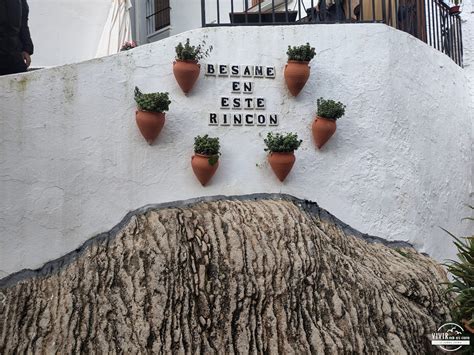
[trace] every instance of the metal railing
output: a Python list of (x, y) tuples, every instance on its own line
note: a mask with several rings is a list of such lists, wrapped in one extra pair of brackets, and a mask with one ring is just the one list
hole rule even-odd
[(258, 1), (244, 0), (201, 0), (202, 27), (223, 26), (288, 25), (330, 23), (384, 23), (414, 36), (447, 55), (459, 65), (463, 66), (463, 56), (461, 22), (460, 14), (450, 13), (450, 7), (441, 0), (262, 0)]
[(423, 40), (430, 45), (449, 56), (454, 61), (459, 65), (463, 67), (463, 51), (462, 34), (461, 19), (459, 14), (450, 14), (450, 7), (443, 2), (438, 0), (426, 0), (426, 25), (427, 31), (426, 36)]

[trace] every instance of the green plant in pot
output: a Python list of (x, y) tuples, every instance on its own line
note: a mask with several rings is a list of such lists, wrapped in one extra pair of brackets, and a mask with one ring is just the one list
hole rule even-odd
[(160, 133), (165, 123), (165, 112), (169, 111), (169, 106), (171, 102), (169, 98), (169, 94), (166, 92), (146, 93), (142, 93), (138, 87), (135, 87), (135, 92), (134, 94), (137, 107), (136, 116), (136, 122), (141, 133), (147, 142), (148, 142), (151, 146)]
[(201, 58), (207, 57), (212, 50), (212, 46), (207, 49), (204, 48), (205, 42), (195, 46), (190, 44), (189, 37), (184, 44), (180, 42), (175, 48), (176, 52), (176, 58), (173, 64), (173, 72), (176, 79), (183, 92), (187, 94), (191, 91), (200, 74), (200, 66), (198, 62)]
[(316, 54), (314, 46), (312, 48), (308, 42), (305, 45), (288, 47), (287, 56), (288, 54), (288, 62), (285, 67), (284, 75), (287, 86), (290, 92), (293, 96), (297, 96), (301, 91), (305, 85), (310, 75), (310, 71), (309, 62), (313, 59)]
[(303, 141), (298, 138), (297, 133), (290, 133), (282, 134), (278, 133), (274, 134), (269, 132), (264, 140), (266, 147), (265, 149), (268, 153), (268, 161), (275, 174), (282, 183), (285, 180), (292, 168), (296, 160), (294, 151), (298, 149)]
[(193, 171), (197, 178), (204, 187), (214, 175), (219, 165), (220, 147), (219, 137), (209, 137), (207, 134), (203, 136), (198, 136), (194, 138), (194, 154), (191, 161)]
[(337, 101), (320, 98), (317, 101), (317, 115), (313, 122), (312, 127), (312, 132), (315, 143), (319, 150), (332, 136), (336, 130), (336, 120), (342, 117), (345, 113), (346, 106), (342, 103)]

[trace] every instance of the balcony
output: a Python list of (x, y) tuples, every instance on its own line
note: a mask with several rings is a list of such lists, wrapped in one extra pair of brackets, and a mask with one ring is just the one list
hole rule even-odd
[(445, 54), (460, 66), (463, 66), (463, 55), (461, 21), (459, 13), (453, 13), (448, 5), (441, 0), (276, 0), (201, 0), (201, 15), (203, 27), (221, 26), (249, 26), (317, 24), (350, 23), (383, 23), (410, 34)]

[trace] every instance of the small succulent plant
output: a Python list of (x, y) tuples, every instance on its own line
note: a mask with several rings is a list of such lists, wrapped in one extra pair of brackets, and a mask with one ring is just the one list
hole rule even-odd
[(175, 48), (176, 52), (176, 60), (194, 60), (198, 61), (203, 58), (207, 57), (212, 50), (213, 47), (211, 46), (205, 50), (205, 43), (204, 41), (200, 44), (196, 46), (191, 45), (188, 37), (184, 45), (180, 42)]
[(274, 133), (268, 133), (266, 139), (265, 137), (264, 142), (268, 148), (265, 148), (265, 151), (272, 152), (292, 152), (298, 149), (302, 142), (302, 140), (299, 140), (297, 134), (295, 133), (279, 134), (281, 133), (272, 134)]
[(166, 92), (146, 93), (142, 93), (138, 87), (135, 87), (135, 99), (138, 109), (142, 111), (159, 112), (165, 112), (169, 110), (169, 106), (171, 102), (169, 98), (169, 94)]
[(345, 110), (346, 106), (343, 103), (332, 100), (326, 100), (320, 97), (317, 101), (317, 115), (324, 118), (333, 120), (337, 120), (345, 114)]
[(219, 158), (220, 152), (220, 145), (219, 138), (215, 137), (209, 137), (207, 134), (203, 136), (196, 136), (194, 139), (194, 149), (195, 153), (209, 156), (208, 160), (210, 165), (216, 164)]
[(299, 61), (303, 61), (308, 62), (312, 60), (316, 54), (315, 49), (314, 47), (311, 47), (309, 43), (304, 44), (306, 45), (296, 46), (288, 46), (287, 54), (288, 56), (288, 60)]

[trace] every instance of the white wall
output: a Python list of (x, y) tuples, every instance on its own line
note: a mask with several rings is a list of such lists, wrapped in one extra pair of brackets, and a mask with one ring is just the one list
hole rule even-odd
[(36, 52), (32, 58), (32, 66), (37, 67), (53, 66), (74, 63), (94, 58), (103, 28), (110, 8), (111, 0), (28, 0), (30, 8), (30, 28)]
[[(170, 35), (174, 35), (194, 29), (201, 28), (202, 24), (201, 1), (177, 0), (171, 0), (170, 21)], [(217, 23), (217, 0), (205, 0), (206, 20), (207, 23)], [(231, 4), (230, 0), (224, 1), (220, 0), (219, 5), (220, 23), (230, 23), (229, 14), (231, 11)], [(243, 0), (234, 0), (234, 12), (242, 11), (243, 7)]]
[(171, 35), (173, 35), (186, 31), (193, 29), (200, 28), (202, 23), (201, 16), (201, 1), (177, 0), (171, 0), (170, 20), (171, 24)]
[[(282, 192), (313, 200), (358, 230), (392, 240), (407, 240), (439, 260), (454, 256), (451, 239), (438, 227), (444, 227), (460, 235), (467, 233), (468, 225), (459, 222), (468, 212), (462, 204), (469, 202), (472, 158), (471, 147), (472, 137), (470, 103), (465, 72), (446, 56), (414, 38), (384, 25), (373, 24), (343, 25), (217, 28), (196, 30), (120, 54), (74, 65), (0, 78), (0, 276), (26, 268), (35, 268), (76, 248), (87, 239), (114, 226), (129, 211), (148, 204), (211, 195), (231, 195), (261, 192)], [(208, 127), (207, 113), (218, 109), (218, 96), (230, 94), (230, 79), (201, 77), (192, 93), (186, 98), (176, 84), (172, 72), (175, 44), (187, 37), (196, 42), (205, 37), (215, 47), (209, 62), (272, 65), (277, 66), (277, 78), (273, 80), (255, 79), (255, 94), (267, 98), (267, 112), (278, 112), (281, 118), (279, 131), (296, 131), (304, 141), (293, 170), (283, 185), (276, 179), (266, 162), (262, 137), (271, 129), (252, 127)], [(134, 119), (133, 89), (136, 84), (146, 91), (170, 91), (172, 103), (165, 127), (155, 145), (150, 147), (139, 134)], [(318, 54), (311, 64), (312, 72), (309, 82), (298, 98), (290, 97), (283, 80), (286, 47), (307, 41), (315, 46)], [(347, 103), (347, 115), (338, 122), (338, 132), (321, 152), (314, 149), (310, 129), (315, 110), (315, 99), (320, 95)], [(194, 136), (207, 133), (220, 137), (222, 145), (221, 165), (210, 185), (203, 189), (194, 176), (190, 164)], [(452, 100), (452, 92), (457, 92), (455, 105)]]
[[(469, 80), (469, 85), (471, 97), (471, 108), (469, 115), (472, 125), (472, 134), (474, 138), (474, 0), (463, 0), (462, 24), (464, 52), (464, 70)], [(471, 194), (474, 198), (474, 164), (473, 162), (472, 167)], [(474, 139), (471, 143), (472, 150), (472, 156), (474, 156)], [(454, 96), (458, 95), (456, 92)]]

